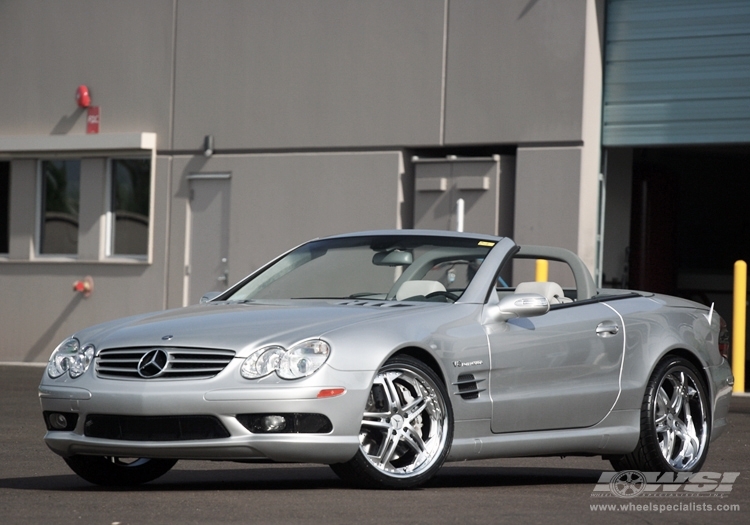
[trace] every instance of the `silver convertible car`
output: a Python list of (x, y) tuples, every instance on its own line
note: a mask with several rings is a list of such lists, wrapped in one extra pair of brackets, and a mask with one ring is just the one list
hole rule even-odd
[[(704, 464), (711, 441), (724, 432), (733, 379), (726, 357), (729, 350), (725, 324), (712, 308), (677, 298), (635, 291), (597, 289), (587, 268), (574, 253), (558, 248), (516, 245), (510, 238), (432, 231), (402, 230), (348, 234), (313, 240), (285, 253), (224, 292), (205, 297), (202, 304), (114, 321), (82, 330), (60, 344), (52, 354), (39, 389), (48, 445), (82, 478), (99, 485), (129, 485), (147, 482), (165, 474), (180, 459), (250, 462), (306, 462), (328, 464), (343, 480), (367, 488), (410, 488), (426, 483), (445, 462), (520, 456), (591, 455), (607, 458), (617, 470), (695, 472)], [(546, 259), (563, 272), (565, 288), (554, 282), (514, 282), (535, 259)]]

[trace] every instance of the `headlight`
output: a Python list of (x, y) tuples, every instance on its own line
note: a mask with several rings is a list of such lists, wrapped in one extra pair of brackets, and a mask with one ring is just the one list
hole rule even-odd
[(241, 368), (241, 375), (247, 379), (256, 379), (268, 375), (277, 370), (281, 359), (286, 352), (284, 348), (277, 346), (272, 346), (261, 349), (255, 352), (245, 359)]
[(83, 374), (89, 367), (92, 360), (95, 354), (95, 349), (93, 345), (89, 344), (82, 348), (78, 340), (74, 338), (69, 338), (59, 345), (51, 355), (47, 368), (48, 375), (52, 378), (57, 378), (68, 372), (71, 378), (76, 378)]
[(68, 371), (72, 379), (78, 377), (88, 370), (95, 353), (94, 345), (88, 344), (81, 349), (75, 356), (72, 363), (69, 366)]
[(257, 379), (276, 372), (278, 376), (284, 379), (294, 379), (309, 376), (319, 369), (326, 361), (330, 354), (330, 347), (324, 340), (308, 340), (294, 345), (288, 350), (278, 346), (265, 347), (255, 352), (246, 358), (241, 368), (241, 376), (247, 379)]
[(285, 379), (294, 379), (308, 376), (315, 372), (325, 363), (329, 356), (330, 352), (330, 347), (326, 342), (319, 340), (312, 340), (296, 344), (289, 349), (280, 361), (277, 372), (279, 376)]

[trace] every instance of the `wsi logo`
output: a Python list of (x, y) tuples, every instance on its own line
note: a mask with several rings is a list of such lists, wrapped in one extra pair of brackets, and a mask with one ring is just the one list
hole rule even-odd
[(739, 476), (740, 472), (729, 472), (721, 473), (713, 472), (685, 473), (659, 472), (643, 472), (635, 470), (628, 470), (619, 472), (603, 472), (594, 488), (591, 497), (609, 497), (613, 496), (621, 498), (648, 497), (725, 497), (732, 490), (733, 484)]

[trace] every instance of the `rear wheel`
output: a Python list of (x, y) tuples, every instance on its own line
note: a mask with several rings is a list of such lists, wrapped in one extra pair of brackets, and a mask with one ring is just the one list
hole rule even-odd
[(610, 460), (616, 471), (633, 470), (663, 472), (694, 472), (700, 470), (706, 458), (710, 439), (710, 423), (708, 399), (703, 381), (694, 365), (680, 357), (672, 356), (659, 363), (647, 385), (641, 410), (641, 432), (638, 445), (632, 453)]
[(83, 479), (95, 484), (105, 486), (130, 486), (149, 482), (165, 474), (176, 464), (177, 460), (169, 459), (131, 458), (96, 456), (76, 455), (64, 459), (70, 468)]
[(349, 462), (331, 465), (335, 473), (344, 480), (365, 488), (411, 488), (423, 484), (433, 476), (442, 465), (449, 451), (453, 435), (453, 417), (451, 404), (445, 387), (434, 371), (417, 359), (407, 356), (397, 356), (388, 361), (376, 375), (364, 412), (360, 434), (360, 446), (356, 455)]

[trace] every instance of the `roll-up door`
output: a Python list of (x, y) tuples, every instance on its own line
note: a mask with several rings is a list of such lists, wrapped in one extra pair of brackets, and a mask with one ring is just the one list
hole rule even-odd
[(603, 146), (614, 146), (738, 143), (750, 141), (750, 2), (746, 0), (692, 0), (670, 1), (638, 0), (607, 0), (607, 11), (604, 83)]

